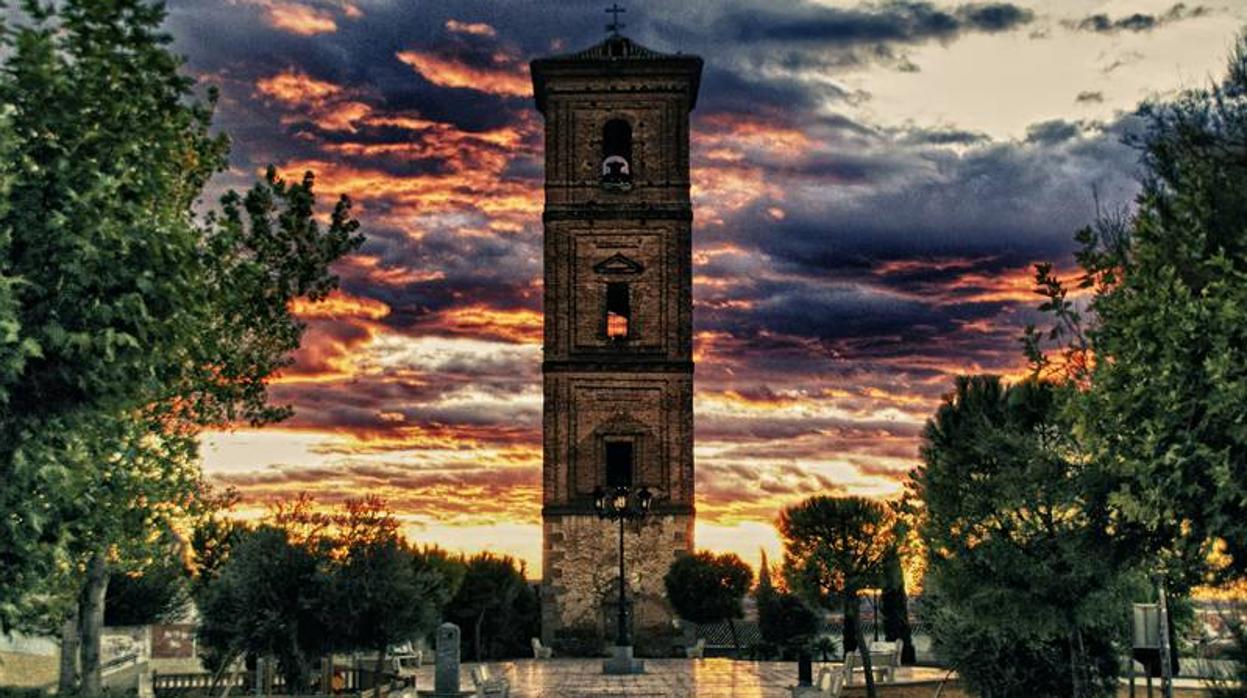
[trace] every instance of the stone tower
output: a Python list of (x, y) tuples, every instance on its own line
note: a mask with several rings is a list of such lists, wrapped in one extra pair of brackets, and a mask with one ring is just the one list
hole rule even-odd
[(697, 97), (702, 66), (700, 57), (655, 52), (617, 34), (584, 51), (532, 61), (531, 68), (537, 107), (545, 119), (544, 351), (543, 556), (542, 616), (544, 641), (571, 649), (613, 638), (617, 598), (617, 524), (597, 519), (590, 496), (596, 487), (623, 484), (648, 487), (654, 494), (652, 512), (642, 523), (629, 523), (625, 549), (633, 636), (639, 653), (663, 652), (673, 636), (671, 611), (665, 600), (663, 578), (672, 559), (693, 549), (694, 489), (689, 116)]

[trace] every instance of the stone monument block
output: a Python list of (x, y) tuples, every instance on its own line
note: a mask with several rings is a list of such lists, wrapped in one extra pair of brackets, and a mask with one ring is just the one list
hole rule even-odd
[(460, 691), (460, 630), (457, 625), (447, 622), (439, 626), (436, 632), (435, 647), (434, 688), (432, 692), (420, 690), (419, 695), (434, 698), (444, 698), (471, 695), (471, 692)]
[(440, 694), (457, 694), (460, 686), (460, 629), (454, 623), (445, 623), (438, 627), (436, 639), (435, 682), (435, 691)]

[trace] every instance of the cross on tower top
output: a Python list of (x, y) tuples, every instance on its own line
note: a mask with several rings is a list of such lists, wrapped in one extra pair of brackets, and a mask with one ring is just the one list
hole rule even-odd
[(627, 26), (619, 21), (619, 14), (626, 13), (626, 9), (619, 7), (617, 3), (613, 3), (611, 7), (606, 9), (605, 13), (614, 15), (611, 23), (607, 25), (607, 29), (614, 36), (619, 36), (619, 31)]

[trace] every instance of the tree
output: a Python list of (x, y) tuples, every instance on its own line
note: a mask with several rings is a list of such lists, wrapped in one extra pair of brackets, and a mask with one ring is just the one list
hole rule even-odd
[(908, 602), (900, 552), (898, 547), (894, 546), (888, 553), (883, 564), (881, 609), (886, 641), (902, 641), (902, 663), (909, 665), (914, 664), (916, 660), (908, 614)]
[[(398, 522), (379, 498), (346, 501), (344, 513), (336, 518), (338, 552), (333, 555), (332, 574), (334, 591), (333, 622), (339, 632), (340, 649), (367, 649), (377, 651), (376, 675), (381, 676), (389, 645), (432, 631), (438, 620), (440, 590), (446, 581), (433, 570), (418, 572), (411, 552), (398, 532)], [(379, 680), (375, 683), (374, 698), (380, 698), (381, 684)]]
[(398, 521), (381, 498), (348, 499), (336, 511), (318, 508), (314, 500), (304, 495), (272, 503), (266, 522), (252, 531), (234, 529), (221, 536), (215, 527), (209, 527), (210, 538), (231, 540), (224, 550), (218, 550), (211, 574), (202, 569), (198, 599), (202, 617), (200, 636), (206, 665), (218, 672), (241, 654), (275, 657), (289, 686), (307, 688), (312, 659), (329, 652), (369, 651), (377, 654), (376, 672), (381, 675), (389, 646), (431, 632), (440, 618), (440, 606), (448, 597), (447, 586), (452, 575), (441, 564), (427, 562), (440, 556), (430, 548), (418, 555), (402, 537)]
[(503, 656), (514, 656), (523, 652), (527, 645), (529, 638), (538, 634), (539, 609), (535, 595), (524, 576), (524, 567), (509, 556), (498, 556), (484, 551), (467, 559), (465, 573), (459, 589), (447, 608), (449, 619), (464, 628), (462, 639), (465, 649), (471, 649), (471, 655), (476, 661)]
[(163, 7), (149, 0), (68, 0), (62, 3), (22, 3), (20, 27), (4, 33), (7, 45), (0, 82), (0, 148), (7, 148), (6, 199), (0, 217), (0, 415), (0, 511), (4, 512), (0, 559), (7, 576), (0, 588), (0, 627), (54, 627), (65, 617), (81, 619), (64, 632), (81, 636), (84, 690), (99, 690), (99, 638), (109, 577), (140, 568), (158, 551), (143, 544), (154, 539), (165, 547), (180, 518), (193, 517), (199, 484), (195, 435), (206, 426), (274, 421), (290, 412), (268, 404), (265, 384), (299, 344), (303, 326), (290, 313), (291, 300), (321, 298), (337, 284), (327, 265), (361, 243), (346, 200), (340, 201), (325, 229), (313, 219), (312, 177), (288, 185), (271, 174), (245, 197), (227, 193), (219, 215), (197, 216), (194, 209), (208, 179), (227, 164), (227, 139), (209, 133), (212, 101), (197, 101), (162, 31)]
[(679, 617), (700, 624), (727, 622), (731, 632), (737, 654), (741, 648), (733, 620), (743, 618), (742, 601), (752, 585), (752, 571), (737, 555), (729, 553), (718, 555), (705, 551), (679, 557), (671, 565), (664, 579), (668, 599)]
[(986, 696), (1096, 696), (1116, 694), (1119, 637), (1126, 623), (1125, 611), (1140, 579), (1108, 554), (1111, 520), (1097, 472), (1079, 448), (1058, 411), (1062, 388), (1032, 379), (1006, 388), (997, 376), (958, 377), (955, 388), (925, 427), (921, 466), (911, 473), (910, 495), (922, 504), (918, 531), (929, 553), (926, 600), (937, 650), (956, 667), (970, 687)]
[(1210, 683), (1211, 695), (1215, 698), (1247, 698), (1247, 624), (1240, 615), (1236, 617), (1223, 617), (1230, 632), (1232, 643), (1225, 658), (1229, 661), (1230, 667)]
[(175, 557), (136, 573), (114, 575), (108, 585), (104, 609), (104, 621), (106, 626), (137, 626), (176, 621), (186, 614), (190, 603), (191, 578), (181, 559)]
[[(859, 593), (862, 589), (879, 586), (883, 571), (883, 563), (893, 544), (892, 515), (884, 505), (864, 498), (815, 496), (783, 510), (780, 514), (777, 526), (784, 543), (784, 570), (790, 586), (818, 605), (831, 607), (837, 599), (842, 603), (847, 629), (850, 616), (856, 618), (860, 606)], [(876, 695), (868, 648), (857, 623), (852, 632), (865, 669), (867, 693), (872, 698)], [(847, 635), (845, 641), (847, 652), (849, 645)]]
[(762, 655), (769, 656), (773, 649), (778, 649), (781, 656), (809, 652), (816, 642), (819, 628), (819, 616), (801, 598), (785, 589), (776, 589), (772, 582), (772, 573), (765, 551), (761, 551), (759, 579), (755, 595), (757, 604), (760, 634), (767, 649)]
[(332, 579), (327, 568), (325, 550), (293, 542), (287, 531), (264, 524), (247, 534), (235, 549), (216, 580), (206, 588), (201, 600), (201, 623), (198, 631), (201, 644), (214, 650), (213, 656), (223, 668), (244, 653), (276, 658), (280, 672), (292, 692), (307, 693), (312, 659), (333, 648), (331, 640), (334, 636), (332, 600)]
[(440, 619), (447, 616), (447, 608), (451, 600), (456, 596), (466, 574), (466, 562), (460, 555), (454, 555), (434, 544), (412, 549), (412, 566), (417, 577), (426, 576), (435, 576), (442, 581), (434, 590), (435, 618)]
[[(1081, 274), (1075, 285), (1093, 294), (1087, 312), (1081, 314), (1066, 298), (1070, 291), (1048, 265), (1040, 265), (1036, 273), (1055, 327), (1044, 336), (1031, 330), (1030, 353), (1037, 371), (1048, 373), (1065, 367), (1039, 351), (1041, 339), (1063, 342), (1063, 355), (1078, 357), (1070, 376), (1081, 389), (1072, 408), (1083, 442), (1108, 483), (1118, 530), (1117, 547), (1160, 567), (1178, 593), (1216, 573), (1223, 578), (1243, 578), (1247, 573), (1247, 436), (1242, 426), (1243, 405), (1247, 403), (1247, 35), (1240, 35), (1224, 81), (1204, 89), (1188, 90), (1170, 101), (1145, 104), (1140, 111), (1147, 128), (1133, 139), (1142, 154), (1143, 186), (1134, 211), (1106, 216), (1079, 233)], [(1224, 566), (1209, 570), (1208, 553), (1220, 547)]]

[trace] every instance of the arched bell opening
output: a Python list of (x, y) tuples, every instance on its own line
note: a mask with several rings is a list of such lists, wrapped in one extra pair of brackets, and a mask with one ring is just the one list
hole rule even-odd
[(632, 127), (625, 119), (611, 119), (604, 124), (602, 142), (602, 162), (601, 179), (603, 187), (610, 188), (626, 189), (631, 187), (633, 175), (632, 168)]

